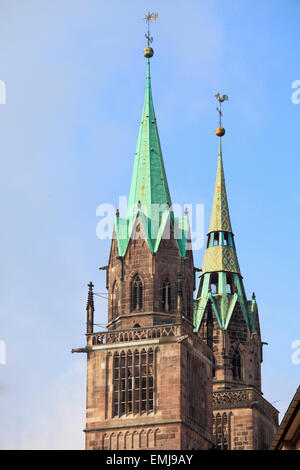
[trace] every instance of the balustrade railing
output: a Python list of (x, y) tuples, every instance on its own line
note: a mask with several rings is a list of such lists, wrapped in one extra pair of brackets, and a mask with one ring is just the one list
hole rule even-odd
[(268, 416), (270, 420), (277, 424), (277, 413), (276, 409), (263, 398), (256, 390), (252, 389), (238, 389), (240, 390), (235, 390), (217, 391), (213, 392), (213, 408), (215, 409), (238, 408), (255, 406)]
[(183, 326), (181, 325), (164, 325), (162, 326), (154, 327), (136, 328), (124, 330), (120, 330), (104, 332), (100, 332), (87, 335), (87, 346), (102, 345), (120, 342), (138, 341), (143, 340), (165, 337), (172, 336), (176, 336), (182, 334)]

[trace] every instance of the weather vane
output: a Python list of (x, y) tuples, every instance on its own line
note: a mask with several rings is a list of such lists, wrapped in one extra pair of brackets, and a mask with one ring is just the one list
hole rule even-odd
[(222, 109), (221, 107), (223, 102), (229, 100), (228, 96), (225, 94), (221, 97), (220, 93), (217, 93), (215, 96), (220, 104), (220, 106), (216, 108), (219, 114), (219, 126), (216, 130), (216, 135), (220, 137), (221, 137), (225, 134), (225, 130), (222, 126)]
[(148, 12), (148, 13), (144, 18), (145, 20), (148, 24), (148, 30), (145, 36), (147, 40), (148, 47), (150, 47), (150, 43), (154, 42), (153, 41), (153, 37), (150, 36), (150, 22), (156, 22), (158, 19), (158, 13), (152, 13)]

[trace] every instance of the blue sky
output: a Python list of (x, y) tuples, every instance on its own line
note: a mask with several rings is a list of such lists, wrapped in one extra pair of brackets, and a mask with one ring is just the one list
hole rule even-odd
[[(0, 234), (2, 267), (1, 276), (0, 340), (6, 341), (7, 365), (0, 365), (0, 448), (84, 448), (85, 378), (85, 356), (70, 354), (71, 348), (84, 346), (86, 285), (92, 279), (97, 292), (105, 292), (104, 273), (97, 268), (107, 263), (109, 242), (96, 238), (96, 209), (101, 202), (117, 205), (119, 196), (128, 194), (145, 86), (146, 64), (143, 55), (145, 25), (142, 18), (148, 10), (159, 12), (159, 20), (153, 27), (155, 53), (151, 65), (153, 96), (167, 175), (173, 202), (205, 204), (205, 221), (208, 228), (217, 164), (217, 140), (213, 132), (217, 122), (215, 92), (228, 93), (230, 101), (224, 105), (224, 122), (227, 132), (223, 140), (223, 155), (228, 197), (240, 264), (248, 296), (256, 291), (263, 339), (270, 344), (264, 348), (263, 393), (281, 412), (285, 411), (299, 383), (300, 366), (292, 363), (292, 342), (300, 339), (298, 296), (300, 259), (298, 248), (300, 199), (299, 178), (299, 124), (300, 106), (292, 103), (292, 81), (300, 79), (299, 28), (300, 3), (296, 0), (232, 1), (127, 1), (57, 0), (46, 2), (2, 1), (0, 21), (0, 79), (6, 83), (6, 105), (0, 105), (1, 195), (2, 230)], [(106, 322), (106, 300), (96, 297), (96, 323)], [(202, 250), (194, 253), (195, 265), (201, 267), (203, 254)]]

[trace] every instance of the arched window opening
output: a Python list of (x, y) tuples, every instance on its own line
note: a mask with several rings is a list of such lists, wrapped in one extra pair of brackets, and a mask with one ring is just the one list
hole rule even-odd
[(223, 443), (222, 450), (228, 450), (229, 448), (228, 440), (229, 434), (228, 421), (227, 414), (224, 412), (222, 416), (222, 431)]
[(133, 358), (130, 349), (127, 353), (127, 394), (126, 401), (127, 403), (126, 410), (128, 413), (132, 413), (132, 411), (133, 405), (132, 407), (133, 399), (132, 395), (133, 383)]
[(229, 235), (226, 231), (224, 234), (224, 246), (228, 246), (229, 244)]
[(222, 450), (222, 423), (221, 416), (219, 413), (216, 415), (215, 424), (215, 429), (216, 445), (219, 450)]
[(226, 289), (227, 293), (232, 294), (234, 293), (235, 289), (234, 283), (233, 276), (231, 273), (227, 273), (226, 278)]
[(147, 385), (147, 355), (145, 350), (143, 349), (141, 353), (141, 380), (141, 399), (142, 399), (140, 404), (141, 406), (141, 411), (145, 411), (146, 409), (146, 405)]
[(163, 309), (165, 312), (169, 312), (171, 309), (171, 285), (168, 279), (166, 279), (163, 284), (162, 295), (162, 299)]
[(217, 294), (218, 292), (218, 274), (216, 273), (212, 273), (210, 277), (210, 285), (211, 291), (213, 294)]
[(154, 365), (153, 350), (149, 348), (148, 355), (148, 368), (147, 372), (148, 376), (148, 382), (147, 386), (148, 390), (148, 398), (147, 396), (148, 404), (148, 410), (152, 412), (154, 405), (154, 378), (153, 363)]
[(119, 354), (115, 352), (113, 360), (113, 416), (118, 415), (119, 394), (119, 385), (120, 379), (119, 375), (120, 369), (120, 362)]
[(125, 413), (125, 400), (126, 380), (126, 358), (124, 350), (121, 354), (120, 370), (121, 374), (121, 395), (120, 399), (121, 403), (120, 409), (121, 413), (120, 412), (121, 415)]
[(147, 352), (144, 348), (142, 351), (135, 350), (133, 354), (130, 349), (126, 352), (122, 351), (121, 355), (115, 353), (113, 360), (113, 416), (118, 416), (127, 415), (133, 413), (140, 414), (144, 412), (149, 412), (153, 411), (154, 401), (154, 391), (153, 350), (150, 348)]
[(103, 436), (102, 441), (103, 441), (102, 444), (102, 449), (105, 450), (109, 450), (109, 438), (108, 434), (105, 433)]
[(141, 311), (143, 308), (143, 285), (141, 279), (138, 274), (133, 278), (131, 288), (131, 310), (134, 311)]
[[(230, 431), (229, 426), (230, 428), (230, 422), (228, 422), (228, 418), (226, 413), (224, 412), (221, 417), (220, 413), (219, 412), (213, 420), (213, 433), (215, 437), (215, 440), (217, 449), (222, 450), (226, 450), (230, 449), (230, 445), (229, 441)], [(230, 417), (229, 415), (229, 419), (230, 421)]]
[(207, 243), (206, 248), (209, 248), (210, 244), (210, 234), (207, 238)]
[(112, 314), (113, 318), (116, 318), (118, 316), (119, 310), (119, 286), (117, 281), (116, 281), (113, 286), (112, 297)]
[(140, 328), (140, 326), (137, 322), (133, 327), (134, 328)]
[(219, 232), (216, 232), (214, 233), (213, 246), (218, 246), (219, 244)]
[(241, 379), (242, 377), (241, 358), (241, 357), (238, 351), (234, 351), (233, 355), (232, 356), (232, 375), (234, 379)]
[(218, 293), (217, 292), (217, 285), (216, 283), (212, 283), (211, 286), (211, 292), (214, 294)]
[(140, 389), (140, 354), (138, 350), (137, 349), (134, 353), (134, 399), (133, 397), (134, 403), (134, 413), (139, 413), (139, 409)]

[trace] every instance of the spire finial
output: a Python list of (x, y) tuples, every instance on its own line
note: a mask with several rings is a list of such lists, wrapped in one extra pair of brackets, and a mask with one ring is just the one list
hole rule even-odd
[(87, 307), (87, 311), (90, 306), (94, 312), (94, 307), (93, 288), (94, 286), (92, 282), (89, 282), (88, 286), (89, 288), (88, 292)]
[[(219, 127), (217, 127), (216, 132), (215, 130), (216, 135), (220, 137), (224, 136), (225, 132), (225, 130), (222, 126), (222, 110), (221, 106), (224, 101), (228, 101), (229, 99), (227, 95), (225, 94), (221, 97), (220, 93), (217, 93), (215, 96), (220, 104), (219, 109), (217, 106), (217, 110), (219, 114)], [(220, 143), (220, 150), (221, 148), (221, 141)]]
[(95, 311), (94, 307), (93, 288), (94, 286), (92, 282), (89, 282), (88, 287), (89, 288), (88, 292), (87, 307), (86, 305), (87, 315), (87, 319), (86, 328), (87, 334), (89, 334), (93, 333), (94, 317), (94, 311)]
[(148, 14), (146, 14), (144, 18), (147, 23), (147, 32), (145, 36), (147, 40), (147, 47), (143, 49), (145, 50), (143, 52), (144, 56), (148, 59), (152, 57), (154, 53), (153, 48), (149, 45), (153, 42), (153, 38), (154, 37), (150, 36), (150, 22), (156, 22), (158, 19), (158, 13), (151, 12), (153, 13), (148, 12)]

